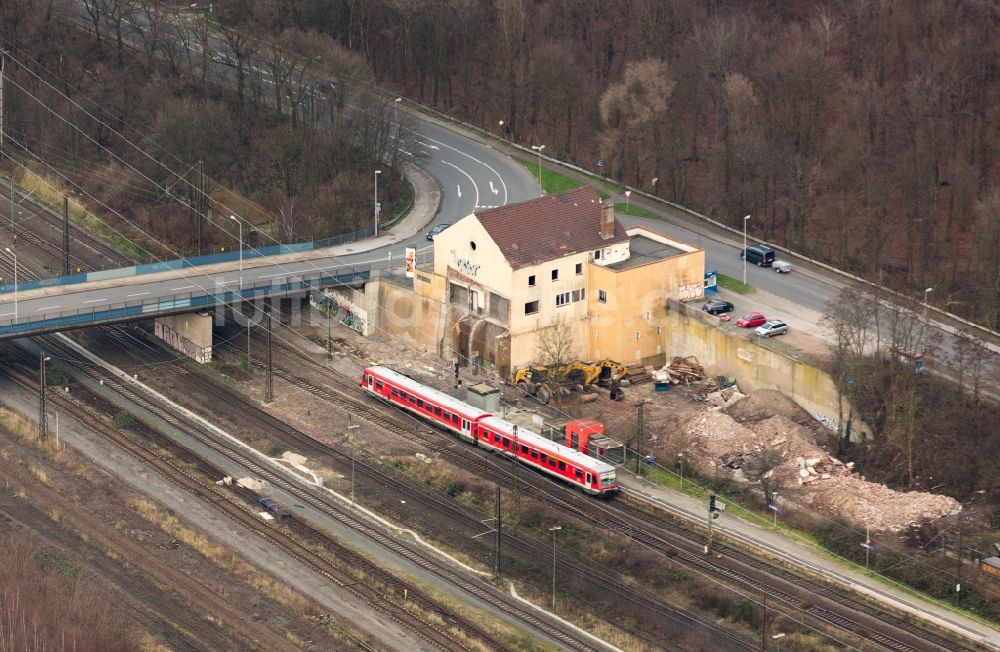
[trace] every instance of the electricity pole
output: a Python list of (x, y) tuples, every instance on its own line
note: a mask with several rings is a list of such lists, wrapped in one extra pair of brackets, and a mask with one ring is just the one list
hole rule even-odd
[(495, 550), (494, 576), (497, 583), (501, 581), (501, 531), (502, 527), (501, 514), (501, 493), (499, 485), (496, 488), (496, 496), (495, 517), (496, 521), (494, 550)]
[(265, 354), (266, 364), (265, 393), (265, 402), (270, 402), (274, 400), (273, 389), (272, 366), (272, 350), (271, 337), (272, 333), (271, 326), (271, 315), (269, 311), (266, 315), (267, 324), (266, 337), (266, 356)]
[(68, 200), (68, 196), (64, 196), (64, 203), (63, 210), (64, 214), (63, 227), (63, 274), (67, 276), (70, 274), (70, 266), (69, 245), (70, 241), (69, 234), (69, 221)]
[(636, 466), (635, 471), (637, 476), (639, 476), (641, 471), (641, 461), (640, 459), (641, 441), (644, 425), (644, 410), (645, 400), (641, 400), (635, 404), (638, 410), (637, 423), (637, 441), (635, 453), (636, 455)]
[(513, 431), (513, 453), (512, 462), (513, 478), (512, 487), (515, 492), (517, 489), (517, 458), (519, 446), (518, 439), (518, 426), (514, 425), (512, 429)]
[(39, 414), (39, 432), (42, 439), (47, 438), (47, 416), (46, 393), (46, 362), (49, 358), (45, 356), (44, 350), (39, 355), (39, 369), (40, 391)]

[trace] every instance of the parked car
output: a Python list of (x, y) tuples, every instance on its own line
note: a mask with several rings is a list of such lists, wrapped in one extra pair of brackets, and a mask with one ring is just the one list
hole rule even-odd
[(774, 271), (778, 273), (787, 273), (793, 270), (792, 265), (790, 262), (783, 260), (776, 260), (771, 264)]
[(786, 323), (780, 320), (770, 320), (761, 325), (755, 330), (755, 334), (760, 337), (771, 337), (786, 334), (788, 331), (788, 327)]
[(258, 505), (262, 506), (268, 511), (275, 514), (280, 519), (284, 519), (289, 517), (290, 513), (279, 503), (270, 498), (260, 497), (257, 501)]
[(702, 306), (702, 310), (712, 315), (715, 315), (732, 312), (735, 306), (731, 303), (720, 299), (711, 299)]
[(776, 257), (773, 249), (767, 245), (761, 244), (756, 244), (748, 247), (740, 253), (741, 259), (745, 258), (748, 263), (752, 263), (762, 267), (771, 266)]
[(759, 326), (768, 321), (762, 313), (756, 312), (750, 312), (741, 317), (737, 322), (737, 326), (744, 328), (751, 328)]
[(426, 236), (427, 240), (433, 240), (436, 235), (437, 235), (449, 227), (451, 225), (448, 223), (442, 223), (434, 226), (427, 232)]

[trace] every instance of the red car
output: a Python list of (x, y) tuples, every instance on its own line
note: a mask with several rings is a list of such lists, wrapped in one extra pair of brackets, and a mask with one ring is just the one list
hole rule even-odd
[(764, 324), (767, 320), (765, 316), (758, 312), (749, 312), (737, 321), (737, 326), (744, 328), (753, 328)]

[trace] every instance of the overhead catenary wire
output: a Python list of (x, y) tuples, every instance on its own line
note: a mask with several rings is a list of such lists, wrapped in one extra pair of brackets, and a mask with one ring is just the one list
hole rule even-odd
[[(154, 158), (149, 156), (150, 155), (137, 146), (133, 144), (122, 136), (117, 130), (115, 130), (106, 123), (102, 121), (98, 120), (101, 124), (107, 127), (113, 131), (114, 131), (114, 133), (127, 142), (134, 148), (145, 156), (146, 156), (152, 160), (157, 162), (160, 165), (169, 170), (164, 164), (158, 161)], [(384, 328), (378, 328), (378, 331), (380, 331), (382, 335), (390, 337), (397, 340), (397, 341), (402, 342), (402, 340), (400, 340), (394, 336)], [(131, 226), (133, 226), (140, 232), (149, 237), (155, 242), (159, 242), (156, 238), (152, 237), (152, 236), (142, 229), (133, 225)], [(90, 117), (96, 120), (97, 118), (88, 112), (84, 109), (74, 102), (74, 104)], [(67, 99), (71, 99), (67, 97), (64, 94), (59, 91), (43, 80), (41, 80), (55, 90), (61, 95)], [(178, 259), (185, 260), (186, 258), (182, 255), (176, 254), (178, 253), (171, 250), (170, 251), (170, 252), (176, 255)], [(87, 196), (92, 198), (99, 202), (101, 206), (105, 206), (107, 205), (102, 202), (101, 202), (88, 193), (87, 192)], [(225, 232), (231, 236), (232, 234), (228, 232), (226, 228), (221, 227), (217, 224), (215, 225), (221, 229), (219, 230), (221, 230)], [(209, 292), (209, 290), (199, 285), (198, 287), (204, 291)], [(114, 229), (108, 225), (108, 226), (114, 230), (115, 230), (115, 232), (124, 237), (126, 237), (118, 231)], [(102, 148), (110, 152), (110, 150), (107, 150), (107, 148), (102, 145), (98, 144), (98, 146)], [(161, 259), (152, 254), (150, 254), (153, 258), (157, 260), (161, 260)], [(285, 268), (279, 264), (278, 266), (280, 269), (284, 269), (285, 271), (289, 271)], [(135, 168), (127, 163), (127, 162), (122, 161), (124, 163), (130, 167), (135, 170)], [(110, 207), (107, 207), (116, 214), (118, 213), (113, 209), (110, 209)], [(397, 322), (400, 322), (405, 323), (405, 320), (397, 320)], [(80, 129), (74, 125), (71, 125), (78, 130)], [(163, 186), (158, 184), (157, 185), (161, 188), (163, 188)], [(160, 148), (161, 150), (166, 152), (167, 150)], [(270, 238), (276, 242), (278, 241), (272, 238)], [(415, 347), (410, 347), (415, 350), (416, 350)], [(669, 472), (672, 472), (668, 469), (665, 469)], [(102, 111), (106, 112), (102, 107)], [(345, 284), (341, 284), (339, 285), (345, 286)], [(146, 139), (151, 141), (149, 142), (154, 142), (149, 139)], [(60, 175), (63, 176), (65, 179), (65, 175)], [(123, 160), (121, 159), (119, 158), (119, 160)], [(303, 272), (299, 272), (297, 273), (301, 273)], [(395, 317), (394, 315), (391, 317)], [(175, 172), (172, 173), (176, 174)], [(165, 187), (164, 190), (166, 190)]]

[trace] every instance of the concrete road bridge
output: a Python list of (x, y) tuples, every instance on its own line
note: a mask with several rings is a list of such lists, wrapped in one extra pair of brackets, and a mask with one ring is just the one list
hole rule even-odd
[(300, 296), (326, 287), (362, 284), (374, 276), (405, 264), (401, 257), (373, 251), (368, 260), (342, 261), (337, 248), (314, 249), (308, 244), (284, 245), (255, 250), (158, 263), (35, 281), (0, 287), (0, 340), (72, 329), (194, 312), (208, 312), (249, 301)]

